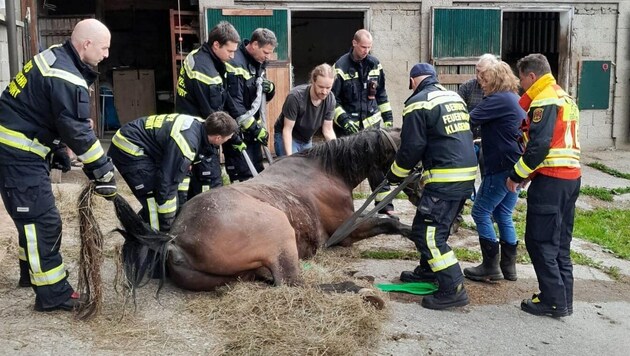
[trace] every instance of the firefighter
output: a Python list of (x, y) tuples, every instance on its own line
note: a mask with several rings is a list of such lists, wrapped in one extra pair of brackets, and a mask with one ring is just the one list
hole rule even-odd
[(5, 207), (18, 229), (21, 275), (21, 284), (26, 285), (29, 281), (35, 292), (35, 311), (71, 310), (87, 300), (75, 291), (67, 280), (67, 272), (59, 250), (63, 223), (56, 207), (49, 174), (51, 167), (66, 171), (70, 169), (70, 160), (67, 153), (66, 145), (76, 153), (80, 161), (84, 164), (83, 171), (95, 184), (95, 194), (112, 199), (117, 192), (114, 176), (114, 166), (104, 152), (91, 127), (89, 88), (99, 75), (94, 69), (102, 60), (108, 57), (111, 35), (106, 26), (95, 19), (87, 19), (77, 23), (68, 41), (60, 45), (55, 45), (38, 54), (24, 65), (23, 69), (13, 79), (0, 97), (0, 190)]
[(531, 54), (517, 61), (517, 67), (522, 88), (526, 91), (520, 99), (519, 104), (527, 113), (524, 135), (526, 145), (524, 153), (516, 163), (506, 181), (507, 188), (512, 192), (532, 181), (528, 189), (525, 240), (526, 247), (537, 275), (540, 293), (522, 301), (521, 309), (529, 314), (559, 317), (571, 315), (573, 311), (573, 270), (570, 253), (576, 201), (578, 197), (581, 181), (579, 133), (579, 111), (575, 102), (557, 83), (551, 72), (547, 58), (541, 54)]
[(447, 243), (450, 232), (450, 227), (458, 211), (459, 203), (469, 197), (474, 187), (477, 169), (477, 162), (473, 146), (468, 114), (465, 103), (457, 93), (447, 90), (438, 83), (435, 70), (430, 64), (419, 63), (412, 68), (410, 74), (410, 88), (414, 90), (412, 95), (405, 103), (401, 136), (401, 146), (386, 178), (392, 184), (398, 184), (409, 175), (411, 170), (421, 164), (424, 169), (421, 180), (424, 185), (423, 193), (417, 204), (417, 210), (412, 226), (412, 240), (420, 253), (420, 265), (413, 271), (404, 271), (399, 279), (406, 281), (437, 280), (440, 289), (434, 294), (423, 298), (421, 306), (431, 309), (443, 309), (467, 305), (469, 301), (463, 282), (462, 270), (454, 253)]
[[(336, 102), (336, 107), (334, 117), (335, 129), (338, 136), (346, 136), (368, 128), (377, 128), (381, 126), (388, 128), (393, 127), (393, 117), (391, 108), (385, 88), (385, 76), (381, 65), (377, 58), (369, 54), (372, 47), (372, 36), (365, 28), (356, 32), (352, 41), (352, 49), (338, 59), (334, 66), (337, 76), (332, 89)], [(374, 171), (368, 178), (371, 189), (373, 190), (383, 181), (384, 175), (381, 171)], [(390, 191), (390, 186), (384, 186), (378, 193), (375, 199), (375, 205), (384, 199)], [(390, 203), (381, 209), (378, 213), (394, 217), (394, 206)]]
[(264, 102), (272, 100), (275, 94), (275, 85), (265, 77), (265, 68), (278, 43), (274, 31), (264, 28), (257, 28), (251, 35), (250, 40), (244, 40), (232, 60), (226, 64), (229, 92), (230, 96), (233, 101), (233, 109), (230, 113), (237, 121), (243, 136), (244, 145), (236, 148), (232, 145), (223, 145), (224, 150), (226, 171), (232, 182), (246, 180), (253, 177), (253, 173), (248, 166), (243, 156), (242, 151), (244, 147), (257, 172), (261, 172), (264, 168), (263, 164), (262, 145), (267, 146), (269, 134), (262, 117), (265, 113)]
[[(241, 37), (230, 22), (222, 21), (209, 31), (207, 42), (187, 55), (179, 72), (175, 112), (203, 118), (207, 118), (212, 113), (218, 111), (229, 111), (230, 102), (227, 86), (225, 63), (234, 57)], [(218, 155), (209, 152), (194, 165), (193, 174), (183, 181), (179, 188), (178, 199), (183, 204), (188, 199), (203, 191), (223, 185), (221, 174), (221, 169)], [(229, 143), (242, 148), (242, 142), (235, 139)]]
[(200, 118), (181, 114), (163, 114), (138, 118), (120, 128), (113, 137), (108, 153), (116, 167), (142, 206), (140, 216), (156, 230), (168, 232), (178, 209), (177, 189), (188, 173), (191, 165), (199, 155), (203, 154), (217, 157), (216, 153), (207, 154), (217, 150), (216, 145), (220, 145), (229, 139), (237, 128), (235, 122), (227, 113), (219, 111), (211, 114), (205, 121)]

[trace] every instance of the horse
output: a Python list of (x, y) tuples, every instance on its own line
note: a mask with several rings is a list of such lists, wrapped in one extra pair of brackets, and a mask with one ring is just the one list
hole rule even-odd
[[(157, 266), (167, 273), (171, 281), (180, 288), (196, 291), (209, 291), (238, 280), (254, 280), (262, 278), (275, 285), (299, 285), (299, 259), (307, 259), (315, 255), (333, 233), (354, 211), (352, 190), (376, 170), (385, 171), (391, 165), (400, 142), (400, 130), (371, 129), (316, 145), (312, 148), (277, 160), (253, 179), (207, 191), (189, 200), (179, 212), (169, 233), (158, 232), (142, 221), (121, 197), (114, 200), (118, 217), (124, 229), (117, 229), (125, 238), (123, 249), (123, 261), (128, 279), (132, 285), (137, 285), (146, 271), (147, 262), (138, 257), (141, 251), (159, 251), (162, 257), (153, 267)], [(409, 238), (412, 228), (391, 217), (367, 217), (339, 246), (349, 246), (358, 241), (380, 234), (397, 234)]]

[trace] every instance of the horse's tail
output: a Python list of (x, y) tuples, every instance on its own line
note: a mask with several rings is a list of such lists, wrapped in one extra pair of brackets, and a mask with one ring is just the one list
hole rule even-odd
[(124, 198), (119, 194), (113, 200), (117, 217), (123, 227), (122, 229), (116, 229), (125, 239), (122, 249), (122, 254), (121, 258), (126, 279), (135, 301), (135, 289), (142, 286), (148, 282), (155, 271), (162, 271), (157, 294), (162, 287), (166, 273), (165, 269), (168, 247), (173, 238), (172, 236), (154, 229), (150, 225), (143, 221)]

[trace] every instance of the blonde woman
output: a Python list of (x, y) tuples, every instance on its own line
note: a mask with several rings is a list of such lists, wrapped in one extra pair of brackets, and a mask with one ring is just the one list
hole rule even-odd
[[(476, 196), (472, 210), (472, 215), (477, 227), (483, 260), (480, 266), (464, 269), (464, 275), (473, 280), (497, 280), (502, 279), (517, 280), (515, 268), (517, 241), (512, 214), (518, 198), (518, 193), (508, 191), (505, 182), (512, 168), (523, 152), (519, 143), (521, 122), (527, 115), (518, 103), (518, 80), (507, 63), (500, 61), (484, 68), (478, 76), (485, 97), (470, 113), (471, 124), (481, 126), (482, 149), (485, 166), (480, 187)], [(493, 218), (499, 228), (499, 240), (494, 230)]]

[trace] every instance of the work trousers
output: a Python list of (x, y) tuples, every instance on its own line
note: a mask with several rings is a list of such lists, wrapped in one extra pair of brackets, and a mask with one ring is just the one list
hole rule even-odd
[(450, 227), (457, 214), (461, 200), (445, 200), (434, 197), (425, 191), (419, 202), (412, 226), (412, 231), (410, 239), (414, 242), (421, 256), (421, 265), (427, 264), (435, 274), (441, 291), (450, 291), (463, 282), (463, 274), (457, 258), (447, 242), (450, 232)]
[(25, 164), (11, 164), (11, 158), (0, 155), (0, 191), (5, 208), (12, 219), (18, 231), (19, 250), (24, 251), (24, 256), (28, 266), (31, 282), (36, 295), (36, 303), (43, 308), (53, 308), (67, 301), (74, 291), (67, 279), (67, 274), (60, 251), (62, 232), (62, 223), (59, 211), (56, 207), (49, 174), (49, 167), (47, 162), (43, 160), (34, 160)]
[(573, 305), (573, 268), (570, 256), (570, 247), (573, 231), (575, 208), (575, 204), (579, 194), (581, 179), (567, 180), (541, 175), (537, 175), (531, 182), (528, 192), (525, 243), (537, 276), (540, 292), (539, 298), (544, 304), (555, 306), (560, 310)]

